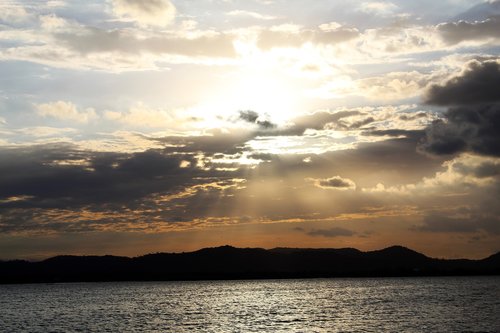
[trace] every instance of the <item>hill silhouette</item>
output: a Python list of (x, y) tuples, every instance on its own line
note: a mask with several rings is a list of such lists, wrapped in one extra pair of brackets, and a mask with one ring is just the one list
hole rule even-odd
[(294, 278), (346, 277), (413, 276), (454, 275), (481, 275), (500, 274), (500, 252), (482, 260), (469, 260), (463, 259), (455, 260), (435, 259), (401, 246), (395, 246), (375, 251), (363, 252), (353, 248), (335, 249), (319, 249), (277, 248), (269, 250), (257, 248), (237, 248), (230, 246), (212, 247), (192, 252), (178, 253), (157, 253), (132, 258), (113, 256), (58, 256), (37, 262), (17, 260), (0, 262), (0, 283), (74, 282), (79, 281), (129, 281), (174, 280), (238, 279)]

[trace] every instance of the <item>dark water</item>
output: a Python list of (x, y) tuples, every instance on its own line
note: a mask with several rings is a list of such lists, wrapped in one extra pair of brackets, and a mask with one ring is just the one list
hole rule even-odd
[(438, 278), (337, 279), (190, 282), (108, 283), (43, 284), (36, 285), (0, 285), (0, 332), (281, 332), (500, 332), (500, 277), (444, 277)]

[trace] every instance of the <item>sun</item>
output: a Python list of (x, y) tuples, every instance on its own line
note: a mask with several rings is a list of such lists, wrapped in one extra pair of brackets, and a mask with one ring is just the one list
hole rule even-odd
[(264, 118), (278, 125), (285, 124), (304, 111), (304, 91), (297, 79), (277, 66), (260, 66), (256, 63), (251, 63), (224, 74), (224, 80), (216, 87), (211, 87), (212, 94), (203, 100), (196, 108), (197, 115), (207, 120), (212, 125), (221, 125), (221, 119), (228, 119), (244, 110), (252, 110)]
[(289, 80), (286, 80), (285, 76), (270, 72), (258, 72), (256, 73), (246, 73), (240, 77), (236, 84), (231, 89), (230, 96), (230, 103), (233, 105), (240, 105), (240, 109), (248, 109), (270, 118), (270, 120), (276, 123), (284, 123), (299, 112), (297, 108), (299, 99), (301, 92), (296, 89)]

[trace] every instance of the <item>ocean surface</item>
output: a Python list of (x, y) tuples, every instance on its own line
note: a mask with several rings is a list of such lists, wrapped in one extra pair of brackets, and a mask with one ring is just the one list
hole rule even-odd
[(500, 277), (377, 278), (289, 280), (175, 282), (70, 283), (63, 284), (0, 285), (0, 332), (500, 332)]

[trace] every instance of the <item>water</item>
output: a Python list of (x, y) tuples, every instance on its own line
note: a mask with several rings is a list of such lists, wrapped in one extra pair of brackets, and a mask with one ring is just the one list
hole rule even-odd
[(21, 285), (0, 285), (0, 332), (286, 332), (500, 332), (500, 277), (438, 277), (432, 278), (341, 279), (234, 281), (116, 283), (88, 283)]

